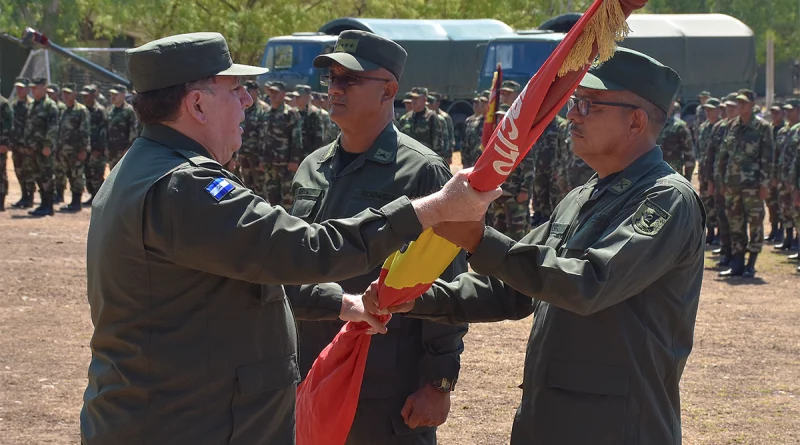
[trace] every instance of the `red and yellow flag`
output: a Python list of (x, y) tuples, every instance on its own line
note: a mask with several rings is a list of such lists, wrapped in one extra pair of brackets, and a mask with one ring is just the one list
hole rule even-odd
[(502, 83), (503, 74), (502, 73), (502, 67), (500, 63), (497, 64), (497, 69), (494, 74), (488, 105), (484, 119), (480, 149), (482, 152), (487, 145), (496, 127), (497, 122), (496, 113), (499, 109), (500, 104), (499, 93)]
[[(605, 61), (613, 55), (615, 42), (622, 39), (627, 31), (626, 17), (634, 10), (644, 6), (648, 0), (595, 0), (525, 87), (486, 142), (484, 150), (469, 178), (471, 184), (476, 190), (487, 191), (498, 187), (521, 161), (576, 88), (594, 60)], [(297, 410), (297, 445), (344, 445), (355, 415), (370, 342), (367, 323), (347, 323), (333, 341), (318, 357), (304, 382), (298, 387)], [(379, 301), (382, 308), (413, 300), (430, 287), (457, 255), (459, 249), (429, 229), (400, 252), (396, 252), (384, 263), (379, 280)], [(487, 119), (494, 119), (494, 109)]]

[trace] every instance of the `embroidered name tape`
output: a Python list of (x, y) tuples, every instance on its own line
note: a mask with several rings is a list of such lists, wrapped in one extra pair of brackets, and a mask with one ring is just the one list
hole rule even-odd
[(217, 201), (219, 201), (226, 195), (234, 189), (234, 186), (227, 181), (226, 179), (222, 178), (216, 178), (204, 189)]

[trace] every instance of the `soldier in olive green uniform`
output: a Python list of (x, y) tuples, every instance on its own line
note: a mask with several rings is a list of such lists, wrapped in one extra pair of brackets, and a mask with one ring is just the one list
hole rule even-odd
[(461, 147), (461, 158), (462, 168), (469, 168), (474, 166), (481, 154), (481, 144), (486, 111), (488, 104), (488, 98), (481, 95), (474, 99), (473, 104), (474, 114), (466, 119), (464, 129), (464, 135)]
[(448, 165), (452, 164), (452, 153), (456, 150), (455, 130), (452, 118), (449, 114), (440, 108), (441, 105), (442, 95), (436, 92), (432, 92), (429, 94), (430, 102), (430, 109), (438, 114), (444, 121), (444, 129), (445, 131), (444, 140), (447, 147), (441, 151), (444, 153), (450, 153), (449, 157), (442, 157)]
[(40, 191), (41, 203), (39, 207), (28, 214), (39, 217), (53, 215), (54, 183), (54, 159), (57, 155), (56, 150), (57, 145), (59, 112), (56, 103), (46, 95), (46, 78), (33, 79), (30, 86), (34, 100), (29, 106), (25, 132), (25, 144), (33, 153), (35, 181)]
[[(699, 197), (690, 183), (666, 164), (655, 141), (679, 83), (677, 73), (644, 56), (619, 47), (612, 59), (590, 70), (575, 93), (581, 100), (613, 101), (647, 108), (615, 110), (607, 106), (577, 103), (567, 115), (581, 138), (574, 137), (575, 151), (583, 155), (598, 171), (598, 176), (572, 192), (558, 205), (551, 219), (518, 242), (475, 224), (437, 228), (437, 232), (473, 253), (469, 260), (475, 273), (461, 274), (453, 284), (440, 281), (414, 303), (393, 309), (399, 311), (411, 309), (410, 316), (452, 322), (472, 321), (489, 322), (535, 315), (523, 373), (522, 400), (515, 416), (510, 441), (512, 445), (546, 444), (571, 445), (602, 444), (628, 445), (681, 443), (680, 379), (693, 344), (693, 333), (703, 275), (705, 215)], [(618, 151), (597, 156), (585, 142), (612, 125), (625, 136), (607, 144)], [(627, 166), (620, 171), (601, 157), (613, 157)], [(368, 292), (364, 299), (366, 308), (374, 311), (374, 292)], [(624, 131), (636, 127), (635, 135)], [(611, 88), (629, 91), (602, 91)]]
[(86, 161), (85, 166), (86, 187), (91, 196), (83, 205), (90, 206), (93, 201), (94, 197), (104, 181), (105, 171), (108, 158), (107, 148), (108, 134), (108, 118), (105, 107), (98, 103), (96, 99), (98, 92), (96, 85), (86, 85), (80, 93), (83, 97), (84, 104), (89, 111), (90, 115), (91, 143), (91, 153)]
[[(266, 69), (232, 64), (225, 39), (218, 33), (195, 33), (163, 38), (127, 52), (130, 77), (138, 93), (134, 106), (145, 129), (102, 186), (93, 204), (87, 242), (87, 289), (94, 331), (91, 343), (92, 356), (80, 419), (82, 444), (89, 445), (173, 444), (291, 445), (295, 443), (295, 400), (298, 377), (295, 321), (282, 284), (301, 284), (343, 279), (366, 273), (427, 228), (447, 220), (478, 220), (497, 191), (483, 194), (470, 190), (464, 174), (457, 175), (442, 191), (412, 203), (406, 198), (397, 199), (378, 211), (370, 209), (350, 219), (311, 226), (262, 200), (222, 167), (241, 143), (237, 129), (251, 100), (236, 76), (258, 76)], [(333, 285), (311, 285), (296, 288), (297, 316), (340, 317), (352, 321), (367, 321), (377, 333), (386, 329), (360, 309), (360, 303)], [(159, 114), (178, 113), (173, 122), (159, 121)]]
[[(521, 239), (528, 231), (530, 220), (530, 209), (529, 202), (532, 190), (534, 163), (534, 153), (529, 151), (526, 156), (507, 178), (501, 187), (503, 191), (502, 195), (492, 203), (489, 212), (487, 224), (509, 237), (516, 240)], [(495, 114), (498, 121), (503, 118), (505, 111), (499, 111)]]
[(707, 213), (707, 227), (706, 244), (712, 244), (715, 238), (715, 230), (717, 226), (717, 220), (713, 194), (710, 193), (708, 184), (713, 178), (713, 171), (708, 170), (708, 162), (709, 148), (712, 142), (712, 137), (713, 127), (719, 120), (719, 108), (722, 106), (718, 98), (708, 98), (702, 106), (706, 118), (699, 126), (697, 139), (698, 157), (698, 167), (699, 192)]
[(416, 87), (411, 90), (412, 106), (412, 111), (404, 115), (399, 121), (398, 126), (401, 132), (411, 137), (424, 145), (446, 160), (452, 155), (448, 150), (448, 145), (445, 139), (446, 133), (444, 120), (436, 113), (426, 106), (428, 92), (427, 88)]
[(528, 153), (533, 156), (534, 169), (533, 173), (532, 194), (534, 213), (530, 223), (535, 227), (547, 221), (552, 214), (555, 207), (560, 200), (561, 191), (557, 180), (559, 144), (563, 144), (563, 135), (562, 128), (566, 120), (556, 115)]
[(297, 85), (296, 88), (297, 97), (295, 103), (302, 121), (302, 131), (303, 151), (300, 158), (303, 159), (315, 150), (327, 144), (326, 140), (324, 119), (319, 108), (310, 103), (310, 99), (311, 87), (307, 85)]
[(303, 150), (302, 129), (302, 120), (298, 111), (285, 103), (286, 85), (282, 82), (277, 81), (270, 84), (271, 109), (267, 110), (264, 151), (262, 155), (262, 163), (266, 166), (265, 179), (265, 192), (270, 203), (274, 205), (282, 205), (287, 211), (291, 208), (292, 198), (291, 184), (293, 175), (299, 164)]
[[(731, 121), (728, 131), (717, 158), (715, 168), (715, 181), (724, 186), (726, 214), (729, 222), (732, 244), (732, 258), (729, 270), (721, 272), (721, 276), (728, 277), (734, 276), (753, 277), (755, 273), (755, 264), (763, 246), (764, 201), (767, 197), (772, 174), (773, 133), (770, 124), (754, 115), (752, 108), (754, 94), (748, 90), (735, 97), (739, 105), (740, 115)], [(746, 251), (750, 253), (746, 266), (744, 260)]]
[[(664, 127), (658, 137), (657, 143), (661, 148), (664, 155), (664, 160), (677, 172), (683, 175), (690, 181), (695, 168), (696, 161), (692, 135), (687, 124), (678, 117), (671, 113)], [(675, 110), (677, 102), (670, 111)]]
[(138, 122), (134, 111), (131, 105), (126, 102), (127, 86), (120, 84), (116, 84), (109, 91), (111, 97), (112, 105), (108, 110), (108, 156), (109, 168), (113, 169), (132, 144), (139, 134)]
[(11, 135), (14, 117), (13, 110), (8, 100), (0, 94), (0, 212), (5, 211), (5, 201), (8, 191), (9, 186), (6, 166), (7, 158), (7, 154), (10, 148), (11, 142)]
[(265, 190), (266, 182), (265, 171), (267, 167), (263, 162), (262, 157), (265, 151), (267, 124), (267, 116), (270, 106), (260, 99), (258, 94), (259, 86), (256, 81), (246, 81), (245, 86), (253, 101), (253, 105), (245, 110), (245, 119), (243, 125), (242, 146), (235, 156), (236, 160), (240, 167), (240, 175), (242, 182), (256, 194), (266, 200), (269, 200)]
[(66, 187), (58, 182), (69, 180), (72, 202), (59, 210), (66, 212), (77, 212), (81, 210), (81, 199), (85, 187), (84, 164), (91, 151), (90, 138), (90, 117), (88, 109), (76, 100), (76, 86), (72, 84), (65, 84), (63, 90), (66, 108), (61, 114), (59, 121), (57, 159), (58, 159), (56, 179), (57, 185), (62, 190)]
[[(329, 92), (334, 98), (360, 88), (364, 91), (357, 97), (372, 94), (370, 103), (357, 103), (350, 97), (347, 108), (364, 108), (364, 113), (348, 110), (334, 114), (333, 118), (347, 129), (338, 141), (316, 151), (303, 161), (294, 179), (295, 201), (291, 214), (311, 223), (333, 218), (351, 217), (369, 207), (382, 205), (402, 196), (424, 196), (442, 187), (452, 175), (447, 165), (431, 150), (399, 131), (392, 123), (394, 101), (379, 102), (384, 90), (366, 90), (364, 84), (348, 87), (346, 91), (338, 85), (329, 85)], [(401, 413), (406, 405), (413, 411), (433, 410), (430, 399), (449, 406), (449, 393), (458, 377), (462, 338), (467, 331), (467, 326), (447, 326), (432, 322), (397, 317), (388, 323), (389, 335), (372, 337), (356, 415), (346, 445), (388, 444), (435, 444), (435, 425), (416, 426), (413, 419), (406, 421)], [(389, 88), (397, 89), (396, 79), (401, 78), (406, 52), (396, 43), (362, 31), (352, 31), (340, 34), (340, 39), (359, 40), (353, 54), (342, 51), (316, 57), (315, 66), (329, 69), (333, 75), (360, 74), (364, 71), (347, 70), (339, 64), (354, 56), (363, 67), (375, 62), (379, 67), (364, 74), (390, 79)], [(298, 321), (301, 375), (305, 375), (321, 351), (331, 342), (343, 325), (340, 321)], [(381, 269), (377, 268), (367, 274), (338, 283), (345, 293), (361, 294), (378, 275)], [(370, 143), (366, 142), (356, 148), (348, 144), (354, 134), (372, 132), (378, 127), (384, 130)], [(466, 271), (466, 260), (461, 254), (445, 273), (449, 278)]]
[(795, 238), (794, 232), (796, 227), (793, 208), (793, 178), (791, 170), (795, 162), (796, 150), (793, 140), (793, 134), (797, 129), (800, 118), (800, 99), (792, 99), (782, 107), (786, 122), (775, 135), (775, 158), (773, 179), (772, 183), (776, 185), (778, 209), (776, 213), (780, 218), (780, 228), (776, 222), (771, 225), (776, 232), (772, 240), (776, 242), (776, 247), (782, 250), (790, 249)]
[(15, 97), (12, 103), (14, 118), (10, 140), (10, 147), (12, 154), (12, 160), (16, 176), (20, 185), (22, 195), (20, 200), (11, 206), (15, 208), (31, 208), (33, 204), (33, 198), (36, 187), (35, 182), (33, 151), (26, 146), (25, 135), (28, 117), (28, 111), (33, 100), (28, 94), (30, 81), (26, 78), (17, 78), (15, 84)]

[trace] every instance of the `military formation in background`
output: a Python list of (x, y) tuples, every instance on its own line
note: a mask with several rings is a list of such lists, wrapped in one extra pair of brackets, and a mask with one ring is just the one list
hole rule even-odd
[[(697, 97), (700, 101), (691, 125), (680, 118), (681, 105), (676, 102), (658, 139), (666, 162), (676, 171), (691, 180), (696, 165), (701, 197), (708, 212), (707, 243), (715, 245), (722, 276), (754, 277), (756, 262), (766, 240), (782, 251), (797, 250), (797, 222), (800, 218), (800, 98), (772, 106), (761, 118), (751, 90), (740, 90), (718, 100), (705, 90)], [(71, 201), (59, 210), (74, 213), (89, 205), (103, 182), (106, 164), (113, 168), (141, 131), (124, 86), (116, 85), (108, 91), (111, 101), (107, 108), (98, 102), (98, 87), (88, 84), (79, 91), (74, 84), (47, 85), (45, 79), (17, 79), (14, 98), (0, 100), (0, 166), (4, 167), (9, 150), (23, 196), (13, 207), (31, 208), (38, 187), (42, 204), (30, 213), (35, 216), (53, 215), (53, 205), (62, 202), (68, 184)], [(229, 166), (256, 194), (289, 210), (292, 205), (292, 180), (300, 162), (315, 150), (335, 140), (340, 131), (329, 117), (327, 93), (314, 92), (309, 85), (297, 85), (292, 91), (281, 81), (260, 86), (256, 81), (244, 83), (255, 104), (246, 110), (242, 145)], [(549, 220), (554, 208), (570, 191), (585, 184), (594, 173), (572, 150), (569, 121), (557, 115), (502, 188), (504, 192), (487, 212), (487, 224), (515, 239), (521, 239), (528, 231)], [(418, 141), (452, 164), (452, 154), (460, 149), (462, 166), (473, 167), (483, 150), (481, 142), (490, 92), (482, 91), (473, 98), (474, 114), (466, 119), (458, 134), (452, 118), (440, 108), (443, 96), (424, 87), (416, 87), (404, 95), (405, 112), (394, 120), (399, 131)], [(505, 81), (501, 86), (497, 116), (500, 120), (522, 89), (516, 81)], [(0, 210), (4, 207), (9, 182), (3, 167), (0, 173)], [(768, 214), (771, 229), (767, 237), (761, 232)], [(85, 189), (92, 197), (86, 202), (80, 203)]]

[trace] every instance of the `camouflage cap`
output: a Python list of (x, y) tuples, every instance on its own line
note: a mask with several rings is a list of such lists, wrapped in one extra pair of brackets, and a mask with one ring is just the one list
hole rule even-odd
[(292, 91), (287, 93), (287, 96), (292, 97), (298, 97), (301, 95), (296, 91)]
[(711, 93), (709, 91), (703, 90), (705, 91), (701, 91), (698, 95), (698, 98), (703, 97), (711, 97)]
[(707, 99), (706, 103), (702, 105), (702, 107), (712, 109), (716, 109), (721, 106), (721, 102), (718, 98), (710, 97)]
[(33, 78), (28, 85), (28, 87), (32, 87), (42, 85), (47, 85), (47, 79), (45, 78)]
[(738, 105), (738, 103), (733, 100), (725, 100), (723, 104), (727, 107), (737, 107)]
[(502, 82), (500, 90), (504, 90), (508, 91), (517, 92), (521, 91), (521, 87), (519, 83), (515, 81), (511, 80), (507, 80)]
[(127, 88), (125, 85), (121, 84), (114, 84), (109, 90), (110, 95), (111, 94), (116, 94), (123, 93), (127, 92)]
[(800, 98), (792, 98), (786, 101), (788, 102), (783, 106), (784, 109), (789, 110), (796, 109), (800, 109)]
[(781, 112), (783, 104), (779, 103), (776, 103), (770, 107), (770, 111), (772, 111)]
[(254, 80), (249, 80), (245, 81), (244, 85), (247, 90), (254, 90), (252, 89), (259, 90), (260, 88), (258, 82)]
[(413, 97), (414, 97), (413, 93), (409, 92), (406, 92), (404, 96), (403, 102), (412, 102)]
[(733, 92), (734, 93), (730, 93), (724, 97), (724, 101), (734, 101), (736, 96), (737, 96), (737, 93)]
[(748, 89), (742, 89), (740, 90), (739, 90), (737, 96), (736, 94), (735, 100), (739, 101), (750, 102), (754, 101), (755, 97), (755, 95), (753, 91)]
[(428, 89), (423, 87), (413, 87), (410, 94), (414, 97), (423, 96), (427, 97), (428, 95)]
[(235, 64), (232, 61), (226, 40), (221, 34), (213, 32), (199, 32), (165, 37), (126, 51), (129, 75), (135, 89), (140, 93), (161, 89), (217, 75), (228, 76), (254, 76), (269, 72), (266, 68)]
[(96, 94), (97, 92), (97, 87), (93, 84), (88, 84), (90, 85), (85, 85), (80, 92), (80, 94), (85, 95), (92, 94)]
[(47, 92), (52, 93), (59, 93), (60, 89), (58, 85), (52, 83), (47, 86)]
[(70, 94), (70, 93), (74, 93), (77, 88), (75, 83), (64, 83), (62, 87), (62, 92)]
[(332, 53), (320, 55), (315, 58), (313, 63), (316, 68), (329, 68), (333, 62), (338, 63), (348, 70), (358, 72), (371, 71), (383, 68), (389, 71), (399, 81), (402, 75), (407, 55), (406, 50), (393, 41), (369, 32), (356, 30), (349, 30), (340, 33)]
[(443, 97), (441, 93), (435, 92), (431, 92), (430, 91), (429, 96), (432, 96), (435, 100), (440, 101), (441, 101)]
[(436, 102), (436, 97), (430, 94), (426, 96), (426, 101), (428, 104), (432, 104)]
[(483, 90), (480, 94), (480, 96), (484, 97), (488, 98), (487, 99), (491, 97), (491, 90)]
[(15, 82), (14, 86), (16, 87), (20, 87), (27, 88), (30, 83), (30, 79), (23, 77), (19, 77), (15, 79)]
[(624, 90), (629, 91), (652, 103), (666, 113), (668, 113), (681, 81), (679, 75), (671, 68), (662, 64), (651, 57), (636, 51), (618, 46), (612, 58), (600, 65), (591, 68), (580, 83), (581, 87), (598, 90)]
[(307, 95), (311, 94), (311, 87), (308, 85), (296, 85), (295, 90), (298, 94), (299, 95)]
[(269, 84), (269, 89), (274, 90), (285, 92), (287, 91), (287, 87), (285, 83), (281, 81), (274, 81)]

